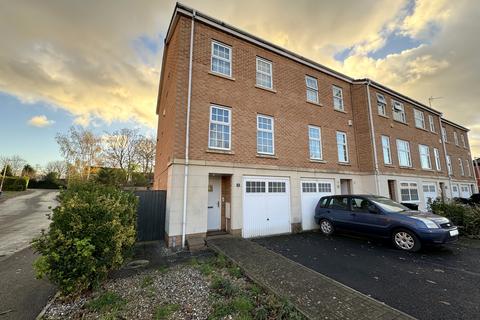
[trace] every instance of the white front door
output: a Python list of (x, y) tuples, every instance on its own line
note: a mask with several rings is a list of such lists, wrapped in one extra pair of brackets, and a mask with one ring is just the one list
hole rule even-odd
[(423, 183), (424, 206), (424, 208), (428, 211), (430, 211), (430, 205), (437, 197), (437, 191), (436, 184), (432, 183)]
[(460, 197), (459, 186), (457, 184), (453, 184), (452, 187), (452, 197)]
[(470, 198), (471, 194), (469, 185), (463, 184), (461, 185), (460, 186), (460, 190), (461, 192), (460, 197), (463, 198)]
[(208, 207), (207, 226), (207, 230), (221, 230), (221, 209), (220, 205), (221, 201), (221, 176), (209, 176), (208, 195)]
[(334, 184), (333, 180), (301, 180), (301, 199), (302, 221), (302, 230), (310, 230), (316, 228), (317, 226), (314, 220), (315, 210), (317, 204), (321, 197), (334, 194)]

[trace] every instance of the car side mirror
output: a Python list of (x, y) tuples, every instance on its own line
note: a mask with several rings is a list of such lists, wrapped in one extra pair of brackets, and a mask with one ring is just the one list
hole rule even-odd
[(368, 211), (371, 213), (378, 213), (378, 210), (376, 206), (372, 204), (368, 206)]

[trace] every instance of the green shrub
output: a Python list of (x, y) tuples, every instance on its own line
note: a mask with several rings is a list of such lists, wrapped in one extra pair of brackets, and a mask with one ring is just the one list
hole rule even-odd
[[(23, 191), (27, 190), (29, 183), (29, 178), (26, 176), (22, 177), (12, 176), (6, 176), (4, 179), (2, 191)], [(0, 175), (0, 180), (2, 179)]]
[(431, 205), (432, 212), (439, 215), (449, 218), (452, 223), (462, 228), (461, 233), (475, 238), (480, 238), (480, 207), (476, 206), (472, 206), (456, 203), (458, 202), (450, 201), (443, 202), (439, 200), (438, 201), (434, 201)]
[(52, 221), (48, 232), (42, 232), (41, 236), (33, 241), (33, 246), (41, 255), (34, 264), (38, 278), (46, 277), (58, 286), (64, 294), (76, 294), (84, 290), (97, 287), (106, 277), (108, 272), (121, 266), (132, 247), (135, 241), (136, 231), (136, 213), (137, 199), (133, 194), (119, 190), (114, 187), (103, 186), (91, 182), (70, 184), (68, 189), (61, 191), (59, 197), (60, 205), (53, 210)]
[(98, 172), (95, 178), (95, 181), (101, 184), (120, 187), (121, 186), (123, 186), (126, 182), (126, 178), (127, 176), (125, 170), (117, 168), (101, 168)]

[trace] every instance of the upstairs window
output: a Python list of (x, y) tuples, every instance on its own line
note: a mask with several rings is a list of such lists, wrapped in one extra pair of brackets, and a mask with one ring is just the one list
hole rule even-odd
[(406, 123), (406, 116), (403, 104), (397, 101), (393, 100), (392, 99), (393, 119), (395, 120), (404, 123)]
[(338, 161), (342, 163), (348, 163), (349, 159), (348, 156), (348, 152), (347, 137), (346, 133), (337, 131), (336, 135), (337, 143), (338, 157)]
[(467, 173), (468, 176), (471, 176), (471, 172), (469, 160), (466, 160), (465, 163), (466, 163)]
[(272, 62), (259, 57), (257, 57), (256, 60), (256, 85), (265, 88), (269, 89), (273, 89), (272, 74)]
[(221, 74), (226, 76), (231, 77), (232, 73), (231, 62), (231, 48), (223, 44), (213, 41), (212, 42), (211, 65), (211, 71), (215, 73)]
[(406, 167), (410, 167), (412, 166), (410, 150), (409, 143), (408, 141), (397, 139), (397, 148), (399, 163), (400, 166)]
[(446, 157), (447, 166), (448, 174), (451, 175), (452, 173), (452, 169), (451, 158), (448, 154)]
[(456, 146), (459, 146), (459, 142), (457, 133), (455, 130), (453, 133), (454, 138), (454, 142)]
[(458, 159), (460, 170), (461, 177), (462, 176), (466, 175), (465, 174), (462, 160), (463, 159), (459, 158)]
[(323, 159), (322, 158), (322, 154), (321, 135), (321, 129), (318, 127), (313, 126), (309, 126), (308, 128), (309, 132), (309, 143), (310, 159), (319, 160)]
[(419, 149), (421, 168), (424, 169), (432, 169), (430, 155), (429, 151), (429, 147), (425, 145), (419, 145)]
[(306, 95), (307, 101), (315, 103), (319, 103), (318, 94), (318, 82), (316, 78), (310, 76), (306, 76), (305, 78), (306, 82)]
[(442, 138), (444, 142), (448, 142), (448, 138), (446, 128), (444, 127), (441, 128), (442, 132)]
[(261, 115), (257, 115), (257, 152), (260, 154), (265, 154), (274, 155), (274, 119), (271, 117)]
[(466, 142), (465, 138), (463, 134), (460, 135), (462, 144), (464, 148), (467, 148)]
[(342, 88), (336, 86), (332, 86), (333, 96), (333, 101), (334, 109), (341, 111), (345, 111), (344, 110), (343, 93)]
[(437, 171), (441, 171), (440, 154), (438, 149), (436, 148), (434, 148), (434, 154), (436, 169)]
[(384, 96), (380, 94), (377, 94), (377, 102), (378, 114), (384, 116), (386, 116), (386, 107), (387, 105), (386, 100)]
[(431, 115), (427, 116), (429, 117), (429, 121), (430, 131), (435, 133), (436, 131), (434, 119), (435, 118)]
[(231, 109), (215, 106), (211, 106), (210, 114), (209, 137), (209, 148), (216, 149), (230, 150), (231, 142)]
[(384, 136), (382, 135), (381, 137), (383, 154), (384, 162), (384, 164), (392, 164), (391, 152), (390, 145), (390, 141), (388, 136)]
[(418, 128), (426, 129), (425, 128), (425, 123), (424, 114), (423, 112), (416, 109), (414, 109), (415, 126)]

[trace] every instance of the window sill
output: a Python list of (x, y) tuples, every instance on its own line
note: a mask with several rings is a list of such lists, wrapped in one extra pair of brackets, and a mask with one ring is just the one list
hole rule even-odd
[(255, 85), (255, 89), (256, 88), (267, 91), (273, 93), (277, 93), (277, 91), (273, 89), (264, 87), (257, 85)]
[(392, 168), (396, 168), (396, 166), (392, 164), (384, 164), (383, 163), (384, 167)]
[(429, 132), (429, 130), (425, 129), (426, 128), (418, 127), (416, 126), (417, 129), (427, 132)]
[(325, 106), (323, 104), (319, 103), (306, 100), (307, 103), (310, 104), (322, 107)]
[(274, 155), (264, 154), (257, 154), (256, 157), (261, 158), (277, 159), (278, 159), (278, 157)]
[(214, 149), (210, 148), (205, 151), (205, 152), (209, 153), (222, 154), (233, 155), (236, 154), (232, 151), (230, 150)]
[(324, 164), (328, 162), (327, 161), (319, 159), (309, 159), (310, 162), (315, 163), (320, 163)]
[(377, 115), (386, 119), (390, 119), (391, 118), (385, 115), (379, 114)]
[(401, 169), (416, 170), (414, 168), (410, 166), (411, 167), (407, 166), (399, 166), (400, 170)]
[(209, 71), (208, 74), (219, 77), (225, 79), (233, 81), (235, 81), (235, 78), (228, 76), (218, 73), (211, 71)]
[(438, 172), (434, 170), (435, 169), (421, 168), (422, 171), (431, 172)]
[(344, 113), (342, 114), (347, 114), (347, 112), (343, 110), (341, 110), (334, 108), (333, 110), (337, 112)]
[(400, 124), (407, 126), (408, 126), (410, 125), (406, 122), (403, 122), (399, 120), (393, 119), (394, 121)]
[(349, 162), (338, 162), (339, 165), (346, 166), (351, 166), (351, 163)]

